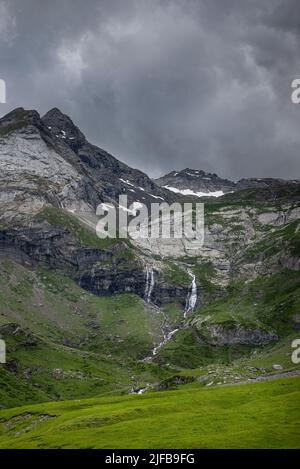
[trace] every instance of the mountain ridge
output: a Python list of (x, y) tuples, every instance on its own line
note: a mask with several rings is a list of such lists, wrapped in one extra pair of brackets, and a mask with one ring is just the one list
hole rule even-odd
[[(57, 184), (61, 185), (60, 199), (65, 208), (74, 209), (73, 205), (77, 198), (87, 211), (95, 210), (98, 204), (102, 202), (111, 202), (116, 204), (120, 195), (126, 194), (128, 198), (128, 204), (135, 202), (142, 202), (148, 205), (158, 199), (168, 201), (176, 200), (176, 196), (155, 184), (146, 174), (139, 170), (131, 168), (104, 150), (88, 142), (83, 134), (69, 117), (56, 108), (49, 111), (41, 118), (36, 110), (27, 111), (22, 108), (17, 108), (0, 119), (0, 137), (5, 144), (1, 146), (2, 156), (2, 163), (1, 167), (3, 186), (14, 187), (18, 177), (18, 188), (31, 186), (39, 196), (39, 204), (45, 201), (53, 199), (53, 193), (57, 191)], [(48, 181), (49, 187), (42, 191), (38, 188), (43, 182), (43, 172), (47, 167), (52, 176)], [(15, 163), (14, 169), (11, 162)]]
[(234, 192), (247, 189), (273, 187), (286, 184), (300, 184), (300, 179), (286, 180), (278, 178), (243, 178), (237, 181), (234, 181), (220, 177), (215, 173), (206, 172), (202, 170), (196, 170), (194, 169), (186, 168), (179, 171), (173, 171), (161, 177), (154, 180), (158, 185), (175, 193), (176, 193), (198, 197), (203, 197), (207, 196), (218, 197), (230, 192)]

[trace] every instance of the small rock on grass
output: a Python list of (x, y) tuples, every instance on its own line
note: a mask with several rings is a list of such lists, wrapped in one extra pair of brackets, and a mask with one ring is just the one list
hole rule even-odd
[(272, 368), (275, 370), (283, 370), (283, 366), (279, 364), (273, 364)]

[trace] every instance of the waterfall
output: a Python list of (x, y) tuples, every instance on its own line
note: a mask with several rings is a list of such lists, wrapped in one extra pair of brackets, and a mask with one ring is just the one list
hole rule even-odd
[(185, 316), (186, 318), (187, 314), (192, 313), (195, 307), (197, 300), (197, 286), (195, 276), (191, 271), (188, 271), (189, 276), (192, 278), (192, 281), (190, 289), (187, 296), (185, 309), (184, 312), (184, 318)]
[(147, 265), (146, 272), (146, 283), (144, 296), (146, 301), (149, 303), (151, 301), (151, 297), (154, 286), (155, 281), (154, 278), (154, 272), (153, 268), (150, 269)]
[[(184, 312), (184, 318), (186, 318), (187, 314), (192, 313), (196, 305), (197, 299), (197, 287), (195, 275), (188, 269), (188, 274), (191, 278), (191, 283), (188, 294), (186, 300), (186, 304)], [(162, 326), (163, 338), (159, 344), (152, 350), (152, 356), (144, 358), (144, 361), (148, 362), (152, 360), (160, 351), (172, 338), (178, 331), (184, 327), (183, 323), (177, 328), (167, 333), (164, 330), (164, 324)], [(153, 268), (146, 267), (146, 283), (144, 296), (146, 301), (149, 302), (151, 301), (151, 296), (154, 286), (155, 281)], [(166, 324), (166, 317), (164, 322)]]
[(81, 272), (79, 279), (78, 284), (81, 289), (82, 287), (82, 279), (85, 273), (84, 271), (82, 274)]
[(151, 269), (150, 279), (150, 283), (148, 293), (147, 301), (150, 302), (151, 298), (151, 296), (154, 286), (154, 271), (155, 270)]
[[(188, 273), (192, 280), (190, 288), (187, 296), (185, 309), (184, 312), (185, 319), (187, 315), (193, 312), (196, 305), (197, 299), (197, 287), (195, 275), (190, 271), (188, 269)], [(152, 352), (152, 356), (155, 356), (161, 349), (163, 347), (167, 344), (182, 326), (175, 329), (164, 335), (163, 340), (154, 348)], [(151, 284), (150, 271), (147, 278), (147, 284), (149, 285)], [(149, 293), (150, 287), (147, 292)], [(151, 296), (151, 291), (150, 294)]]
[(179, 329), (174, 329), (174, 330), (165, 335), (162, 341), (153, 349), (152, 354), (153, 356), (156, 355), (165, 344), (170, 341), (173, 336)]

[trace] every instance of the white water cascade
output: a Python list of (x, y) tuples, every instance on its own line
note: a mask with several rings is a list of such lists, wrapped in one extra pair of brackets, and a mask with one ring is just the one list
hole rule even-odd
[[(184, 318), (188, 314), (193, 312), (197, 301), (197, 287), (195, 275), (191, 271), (187, 271), (192, 280), (191, 284), (186, 300), (186, 304), (184, 312)], [(163, 338), (159, 344), (152, 350), (152, 356), (148, 357), (144, 359), (146, 362), (151, 361), (152, 358), (160, 352), (160, 351), (172, 338), (183, 326), (182, 325), (177, 328), (167, 333), (164, 332)], [(150, 302), (153, 289), (155, 281), (154, 280), (154, 272), (152, 268), (147, 267), (146, 274), (145, 301)], [(164, 322), (166, 322), (166, 317)]]
[(179, 329), (174, 329), (174, 330), (165, 335), (162, 341), (153, 349), (152, 354), (154, 357), (166, 343), (170, 341), (173, 336)]
[(149, 268), (147, 265), (146, 272), (146, 280), (145, 293), (144, 295), (145, 299), (148, 303), (151, 301), (151, 297), (155, 282), (154, 276), (154, 272), (153, 268)]
[(197, 286), (195, 276), (191, 271), (187, 271), (189, 275), (192, 279), (191, 287), (186, 300), (186, 304), (184, 312), (184, 316), (186, 319), (187, 314), (188, 314), (192, 313), (195, 307), (197, 300)]

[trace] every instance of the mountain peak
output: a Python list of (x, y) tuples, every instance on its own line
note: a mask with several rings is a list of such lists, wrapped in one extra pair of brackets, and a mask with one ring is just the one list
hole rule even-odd
[(72, 146), (78, 146), (82, 145), (85, 141), (85, 136), (73, 122), (70, 117), (62, 112), (58, 108), (54, 107), (45, 114), (42, 118), (43, 123), (47, 126), (48, 129), (52, 134), (65, 140)]
[(28, 123), (31, 124), (35, 125), (40, 121), (40, 117), (39, 113), (35, 110), (26, 110), (22, 107), (18, 107), (10, 112), (0, 119), (0, 124), (1, 126), (5, 125), (14, 124), (20, 122)]
[(45, 114), (42, 118), (43, 122), (47, 125), (61, 127), (65, 126), (68, 127), (76, 127), (75, 125), (69, 116), (65, 114), (59, 109), (55, 107), (54, 107)]
[(212, 196), (216, 197), (221, 196), (227, 192), (234, 191), (235, 187), (233, 182), (220, 177), (214, 173), (205, 172), (204, 170), (199, 170), (187, 168), (179, 171), (173, 171), (165, 176), (155, 180), (156, 183), (161, 186), (176, 193), (180, 193), (184, 195), (188, 195), (201, 197), (206, 196)]
[(74, 125), (72, 121), (69, 116), (63, 113), (59, 108), (55, 107), (51, 109), (41, 118), (44, 120), (57, 120), (70, 122)]

